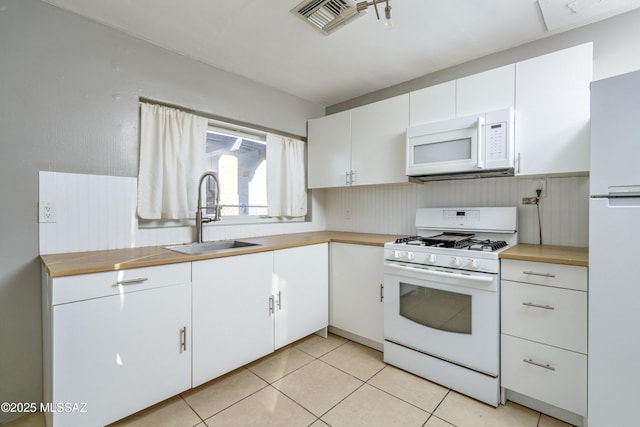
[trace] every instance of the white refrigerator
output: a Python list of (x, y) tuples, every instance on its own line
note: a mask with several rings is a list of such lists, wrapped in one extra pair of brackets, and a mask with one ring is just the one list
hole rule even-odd
[(591, 86), (591, 150), (589, 236), (589, 328), (588, 359), (588, 427), (601, 427), (639, 425), (640, 393), (640, 71), (626, 74), (593, 82)]

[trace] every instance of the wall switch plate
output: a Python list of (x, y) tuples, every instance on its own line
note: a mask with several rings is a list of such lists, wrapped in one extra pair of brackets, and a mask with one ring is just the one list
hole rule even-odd
[(55, 202), (41, 201), (38, 203), (39, 209), (39, 223), (57, 223), (57, 215), (56, 206)]
[(349, 208), (345, 208), (344, 215), (344, 219), (351, 219), (351, 209)]

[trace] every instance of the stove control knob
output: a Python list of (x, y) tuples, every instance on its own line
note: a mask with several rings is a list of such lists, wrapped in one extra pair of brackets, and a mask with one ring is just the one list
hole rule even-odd
[(467, 266), (468, 268), (477, 269), (480, 267), (480, 263), (478, 259), (469, 258), (467, 261)]
[(462, 261), (461, 257), (459, 257), (455, 256), (457, 257), (452, 257), (452, 262), (454, 266), (458, 267), (462, 266)]
[(437, 258), (438, 257), (434, 254), (427, 254), (426, 256), (426, 260), (427, 262), (432, 264), (436, 262)]
[(402, 258), (403, 253), (400, 251), (397, 250), (393, 251), (393, 256), (395, 259), (399, 259)]
[(407, 260), (409, 260), (410, 261), (415, 259), (415, 254), (412, 252), (407, 252)]

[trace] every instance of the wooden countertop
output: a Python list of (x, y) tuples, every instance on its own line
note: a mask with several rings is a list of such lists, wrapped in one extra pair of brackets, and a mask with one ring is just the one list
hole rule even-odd
[(188, 255), (165, 249), (161, 246), (120, 249), (60, 254), (42, 255), (40, 258), (50, 277), (58, 277), (127, 269), (193, 261), (268, 251), (322, 243), (335, 242), (377, 246), (382, 246), (387, 242), (394, 240), (398, 236), (390, 235), (328, 231), (277, 235), (242, 239), (234, 239), (261, 245), (216, 251), (205, 254)]
[(588, 248), (584, 247), (559, 246), (527, 244), (520, 244), (500, 253), (500, 259), (509, 259), (531, 261), (580, 266), (588, 266)]

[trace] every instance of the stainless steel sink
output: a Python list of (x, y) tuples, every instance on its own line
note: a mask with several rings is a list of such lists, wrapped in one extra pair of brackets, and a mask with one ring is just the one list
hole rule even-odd
[(234, 240), (228, 240), (224, 241), (216, 241), (178, 245), (169, 246), (163, 247), (166, 249), (185, 254), (202, 254), (217, 251), (238, 248), (256, 246), (260, 246), (260, 244)]

